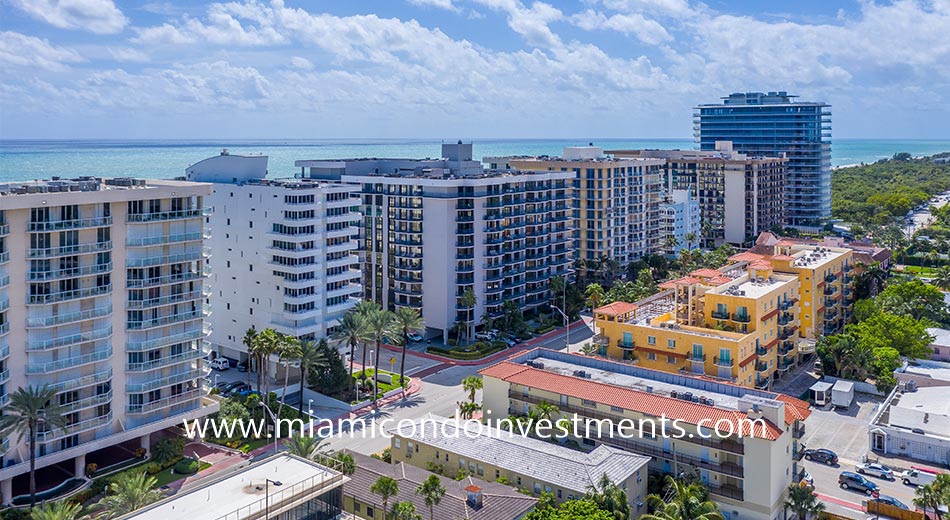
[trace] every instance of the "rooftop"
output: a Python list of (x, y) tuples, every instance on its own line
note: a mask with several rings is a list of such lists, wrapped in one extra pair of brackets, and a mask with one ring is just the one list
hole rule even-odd
[(794, 259), (792, 267), (815, 268), (832, 261), (845, 255), (845, 252), (837, 249), (833, 249), (826, 246), (813, 246), (798, 245), (791, 247), (795, 252), (791, 255)]
[(412, 425), (404, 425), (392, 431), (406, 438), (419, 441), (464, 457), (533, 477), (561, 488), (575, 491), (582, 494), (605, 473), (614, 482), (622, 482), (634, 475), (650, 461), (650, 457), (643, 456), (602, 445), (587, 454), (556, 444), (497, 429), (486, 425), (475, 426), (457, 423), (450, 419), (429, 414)]
[[(435, 517), (448, 519), (461, 518), (472, 520), (509, 520), (520, 517), (535, 507), (537, 499), (518, 492), (510, 486), (469, 477), (460, 481), (440, 476), (442, 484), (446, 490), (446, 494), (434, 509)], [(428, 508), (415, 490), (423, 481), (433, 474), (423, 469), (402, 463), (391, 464), (354, 452), (350, 452), (356, 464), (356, 470), (345, 487), (344, 494), (355, 497), (362, 502), (371, 504), (380, 503), (380, 497), (369, 490), (380, 476), (388, 476), (397, 480), (399, 491), (395, 497), (390, 498), (390, 504), (402, 501), (415, 503), (417, 511), (427, 513)], [(476, 509), (466, 501), (469, 493), (474, 485), (481, 492), (483, 501), (482, 507)]]
[(104, 178), (86, 176), (69, 179), (63, 179), (59, 177), (53, 177), (47, 180), (40, 180), (0, 183), (0, 196), (9, 196), (39, 194), (106, 191), (119, 190), (124, 191), (159, 187), (192, 186), (197, 184), (179, 180), (169, 180), (126, 178)]
[[(944, 382), (943, 385), (950, 385), (950, 363), (923, 359), (914, 360), (897, 370), (901, 372), (935, 380)], [(932, 329), (927, 329), (928, 333)]]
[[(769, 293), (787, 284), (795, 283), (796, 277), (789, 275), (774, 274), (769, 277), (752, 278), (748, 275), (731, 281), (733, 283), (723, 284), (709, 291), (713, 294), (721, 294), (746, 297), (752, 299), (756, 299)], [(755, 268), (755, 263), (751, 267)]]
[(932, 344), (939, 346), (950, 346), (950, 330), (941, 328), (926, 328), (927, 333), (934, 337)]
[(270, 457), (260, 462), (241, 467), (234, 471), (226, 471), (223, 475), (209, 478), (207, 482), (199, 481), (195, 487), (188, 489), (121, 518), (140, 520), (165, 520), (175, 518), (191, 520), (215, 520), (219, 519), (238, 520), (262, 515), (265, 507), (265, 483), (267, 479), (282, 483), (278, 486), (271, 483), (267, 488), (269, 504), (272, 514), (278, 510), (282, 502), (313, 498), (344, 483), (345, 477), (336, 471), (298, 457), (284, 454)]

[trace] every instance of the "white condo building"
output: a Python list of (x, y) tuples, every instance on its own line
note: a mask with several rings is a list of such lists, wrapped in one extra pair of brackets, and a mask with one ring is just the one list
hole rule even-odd
[[(693, 197), (690, 190), (675, 190), (669, 189), (665, 200), (660, 204), (662, 221), (661, 234), (664, 238), (663, 250), (666, 254), (675, 256), (683, 249), (694, 249), (700, 246), (701, 232), (700, 207), (698, 199)], [(677, 245), (671, 248), (666, 245), (665, 241), (667, 236), (674, 236), (677, 240)], [(692, 242), (688, 243), (687, 238), (693, 238)]]
[[(304, 160), (295, 162), (304, 178), (332, 180), (359, 187), (364, 211), (360, 249), (365, 297), (389, 308), (407, 306), (421, 310), (429, 334), (439, 333), (447, 340), (449, 329), (458, 321), (477, 325), (483, 316), (501, 317), (504, 302), (510, 301), (525, 311), (549, 302), (548, 278), (568, 274), (573, 257), (570, 193), (574, 172), (484, 171), (479, 162), (472, 160), (472, 145), (459, 143), (442, 146), (443, 159), (384, 159)], [(475, 309), (464, 308), (461, 297), (469, 287), (476, 294)]]
[[(212, 193), (208, 199), (214, 210), (210, 218), (212, 237), (209, 242), (214, 252), (211, 303), (222, 311), (212, 316), (212, 348), (220, 355), (237, 360), (247, 360), (246, 346), (241, 342), (247, 329), (253, 325), (258, 331), (268, 328), (303, 339), (315, 340), (326, 337), (344, 314), (356, 304), (361, 293), (357, 238), (360, 217), (358, 187), (333, 183), (291, 179), (267, 179), (267, 157), (230, 155), (225, 151), (219, 155), (201, 161), (185, 169), (189, 180), (212, 183)], [(270, 370), (273, 377), (276, 366), (272, 364)]]
[[(205, 281), (208, 252), (205, 247), (208, 185), (189, 182), (85, 177), (80, 179), (0, 184), (0, 407), (6, 406), (15, 389), (48, 385), (57, 390), (56, 402), (64, 408), (67, 430), (42, 425), (37, 435), (36, 466), (40, 471), (54, 465), (81, 478), (87, 463), (97, 462), (98, 450), (126, 442), (149, 449), (150, 433), (217, 411), (217, 403), (203, 397), (201, 381), (206, 375), (201, 363), (208, 311)], [(0, 488), (4, 504), (25, 490), (30, 458), (26, 442), (14, 436), (4, 438)]]

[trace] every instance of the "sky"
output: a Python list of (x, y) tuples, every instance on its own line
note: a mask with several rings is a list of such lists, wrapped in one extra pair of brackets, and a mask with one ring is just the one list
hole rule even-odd
[(572, 0), (238, 0), (227, 2), (91, 0), (0, 0), (0, 139), (221, 139), (497, 137), (567, 138), (572, 137), (687, 138), (692, 135), (692, 106), (716, 102), (729, 92), (785, 90), (807, 101), (832, 103), (834, 138), (950, 139), (950, 0), (706, 0)]

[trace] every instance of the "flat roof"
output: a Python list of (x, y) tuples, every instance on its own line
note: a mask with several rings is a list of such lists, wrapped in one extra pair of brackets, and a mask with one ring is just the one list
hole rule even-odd
[(470, 459), (536, 478), (556, 486), (583, 494), (605, 474), (613, 481), (619, 483), (634, 475), (650, 461), (649, 457), (609, 447), (602, 444), (588, 453), (578, 451), (556, 444), (502, 430), (484, 424), (470, 425), (432, 414), (428, 414), (411, 425), (402, 424), (391, 431), (408, 439), (416, 440)]
[(904, 367), (898, 369), (899, 374), (901, 372), (946, 382), (950, 385), (950, 363), (923, 359), (919, 359), (909, 363)]
[(721, 285), (708, 292), (713, 294), (717, 294), (737, 296), (742, 296), (753, 299), (756, 299), (769, 293), (781, 287), (781, 286), (795, 282), (798, 279), (792, 275), (773, 274), (772, 276), (761, 280), (743, 277), (728, 284)]
[(307, 497), (316, 496), (343, 483), (344, 479), (340, 473), (310, 461), (287, 454), (280, 454), (224, 474), (218, 478), (208, 477), (208, 482), (198, 481), (195, 486), (123, 517), (125, 519), (148, 520), (165, 520), (177, 518), (183, 520), (215, 520), (225, 517), (235, 520), (263, 513), (265, 494), (265, 479), (280, 482), (280, 487), (271, 483), (267, 488), (271, 509), (282, 501), (297, 496)]
[(920, 388), (913, 392), (906, 392), (902, 394), (899, 400), (894, 406), (900, 408), (909, 409), (926, 413), (944, 415), (950, 415), (950, 387), (926, 387)]
[(939, 328), (932, 327), (926, 329), (927, 333), (934, 337), (932, 344), (939, 346), (950, 346), (950, 330)]

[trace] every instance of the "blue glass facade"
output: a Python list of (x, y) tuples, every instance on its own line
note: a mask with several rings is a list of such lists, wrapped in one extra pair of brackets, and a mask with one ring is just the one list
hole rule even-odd
[(706, 104), (695, 107), (694, 120), (694, 137), (702, 150), (715, 150), (715, 141), (732, 141), (735, 151), (760, 156), (775, 156), (784, 152), (789, 160), (787, 165), (785, 198), (787, 222), (793, 226), (816, 226), (831, 215), (831, 106), (820, 102), (799, 102), (785, 92), (736, 93), (724, 98), (722, 104)]

